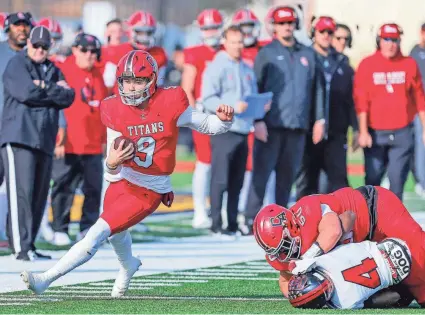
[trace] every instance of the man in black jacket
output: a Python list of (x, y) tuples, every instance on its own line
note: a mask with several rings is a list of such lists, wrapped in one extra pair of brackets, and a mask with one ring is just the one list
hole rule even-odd
[(353, 71), (349, 65), (346, 56), (335, 51), (331, 46), (332, 38), (336, 28), (336, 22), (330, 17), (322, 16), (317, 19), (311, 32), (314, 42), (312, 47), (316, 54), (316, 60), (326, 83), (326, 93), (325, 97), (326, 111), (326, 136), (324, 140), (315, 144), (308, 138), (300, 172), (297, 179), (297, 199), (319, 192), (319, 176), (322, 169), (327, 174), (327, 184), (326, 193), (332, 192), (348, 185), (346, 156), (347, 152), (347, 131), (349, 126), (353, 126), (354, 132), (358, 129), (352, 94), (353, 80)]
[(9, 62), (3, 74), (4, 90), (4, 106), (2, 120), (2, 131), (0, 137), (1, 151), (5, 166), (9, 210), (7, 226), (9, 245), (18, 260), (30, 261), (43, 258), (50, 258), (35, 251), (34, 243), (43, 214), (49, 188), (49, 183), (51, 176), (52, 159), (58, 127), (58, 120), (59, 110), (68, 107), (72, 104), (75, 95), (74, 90), (68, 87), (60, 70), (51, 62), (47, 58), (51, 42), (51, 37), (48, 29), (42, 26), (33, 28), (27, 41), (27, 48), (16, 54)]
[(243, 233), (251, 233), (252, 222), (262, 205), (267, 181), (273, 169), (276, 171), (276, 203), (282, 206), (287, 206), (291, 188), (299, 168), (303, 153), (308, 130), (313, 126), (313, 141), (316, 143), (323, 139), (325, 120), (323, 80), (316, 70), (316, 63), (314, 54), (312, 50), (296, 41), (293, 34), (296, 28), (299, 28), (299, 21), (294, 9), (290, 7), (278, 7), (273, 12), (272, 16), (274, 29), (276, 36), (274, 40), (260, 50), (255, 60), (254, 66), (259, 92), (274, 92), (270, 111), (265, 115), (264, 119), (255, 123), (255, 135), (252, 182), (248, 199), (248, 204), (245, 216), (247, 226), (242, 228)]

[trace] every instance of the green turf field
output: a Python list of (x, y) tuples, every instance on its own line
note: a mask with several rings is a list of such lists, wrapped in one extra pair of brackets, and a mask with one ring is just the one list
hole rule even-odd
[[(301, 311), (291, 307), (288, 301), (282, 298), (277, 282), (277, 273), (269, 267), (265, 261), (256, 261), (240, 264), (229, 265), (141, 277), (134, 278), (127, 296), (123, 299), (117, 300), (109, 297), (112, 286), (112, 281), (96, 282), (71, 286), (50, 288), (43, 296), (35, 296), (27, 292), (18, 292), (0, 295), (0, 302), (9, 304), (0, 306), (0, 313), (5, 314), (13, 313), (20, 314), (38, 313), (49, 314), (160, 314), (296, 314), (300, 313), (341, 314), (347, 313), (346, 311), (330, 310)], [(423, 310), (413, 307), (402, 310), (373, 310), (349, 311), (350, 314), (362, 314), (366, 313), (381, 314), (424, 314)]]

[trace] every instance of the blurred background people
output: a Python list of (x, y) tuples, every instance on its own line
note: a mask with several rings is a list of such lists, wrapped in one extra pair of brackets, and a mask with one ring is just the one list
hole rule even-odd
[(352, 33), (350, 29), (347, 25), (338, 23), (337, 25), (336, 23), (336, 29), (334, 33), (334, 35), (332, 39), (332, 47), (339, 53), (344, 54), (344, 53), (347, 48), (351, 49), (352, 45)]
[(296, 41), (293, 34), (299, 26), (299, 22), (295, 9), (284, 6), (275, 9), (272, 15), (275, 36), (274, 40), (259, 51), (255, 61), (254, 66), (259, 92), (273, 92), (273, 98), (270, 110), (263, 119), (255, 123), (254, 163), (252, 180), (245, 217), (247, 228), (250, 229), (253, 221), (263, 202), (267, 181), (273, 169), (276, 171), (276, 203), (283, 206), (287, 206), (289, 199), (291, 188), (301, 163), (307, 132), (313, 125), (313, 143), (315, 144), (321, 141), (324, 135), (325, 115), (324, 89), (321, 79), (321, 74), (316, 69), (316, 63), (313, 51)]
[(121, 19), (117, 18), (110, 21), (106, 24), (105, 36), (106, 40), (105, 46), (117, 46), (121, 44), (125, 41), (124, 36), (124, 28)]
[(307, 137), (305, 150), (301, 169), (297, 181), (297, 199), (313, 194), (319, 193), (320, 171), (325, 171), (327, 182), (325, 192), (329, 193), (341, 188), (348, 186), (347, 165), (347, 135), (348, 127), (352, 126), (356, 135), (358, 127), (352, 94), (353, 86), (353, 72), (348, 63), (346, 56), (334, 50), (331, 45), (337, 25), (334, 19), (326, 16), (321, 16), (314, 21), (311, 32), (313, 43), (312, 47), (316, 54), (317, 66), (323, 77), (325, 86), (326, 122), (326, 138), (315, 145), (312, 137)]
[(54, 160), (52, 176), (53, 182), (51, 197), (51, 203), (53, 214), (53, 221), (52, 226), (55, 233), (52, 243), (59, 246), (68, 245), (72, 242), (68, 235), (68, 231), (70, 220), (70, 213), (74, 198), (75, 192), (81, 181), (84, 200), (82, 208), (82, 216), (80, 222), (80, 230), (76, 240), (82, 239), (90, 227), (95, 223), (99, 216), (101, 197), (103, 173), (102, 159), (106, 140), (106, 130), (101, 122), (99, 107), (100, 103), (108, 94), (100, 69), (95, 67), (95, 63), (100, 60), (101, 48), (100, 41), (93, 35), (82, 33), (75, 38), (72, 49), (73, 55), (68, 58), (60, 67), (69, 86), (75, 90), (75, 99), (70, 108), (64, 110), (67, 126), (67, 133), (64, 147), (65, 153), (63, 157)]
[[(403, 56), (400, 50), (401, 37), (403, 33), (402, 29), (395, 23), (381, 25), (377, 37), (377, 49), (375, 53), (362, 60), (355, 75), (354, 94), (359, 123), (359, 145), (364, 148), (365, 166), (365, 184), (380, 186), (383, 175), (387, 171), (391, 189), (401, 200), (403, 197), (403, 191), (409, 170), (414, 146), (413, 120), (417, 113), (421, 122), (425, 125), (425, 98), (420, 71), (413, 58)], [(425, 135), (421, 134), (424, 142)]]
[(4, 92), (4, 107), (2, 119), (2, 131), (0, 135), (0, 141), (2, 148), (2, 156), (5, 164), (9, 209), (7, 233), (10, 247), (18, 260), (29, 261), (50, 258), (36, 251), (34, 243), (44, 211), (51, 177), (52, 158), (58, 126), (59, 110), (70, 106), (75, 98), (74, 90), (67, 85), (61, 71), (47, 58), (51, 42), (50, 32), (44, 26), (36, 26), (31, 32), (27, 42), (27, 48), (21, 51), (11, 58), (3, 74)]
[[(220, 12), (215, 9), (206, 9), (199, 14), (197, 18), (197, 23), (201, 33), (203, 44), (184, 49), (184, 61), (181, 85), (188, 97), (190, 105), (203, 111), (202, 105), (199, 101), (201, 96), (201, 90), (204, 70), (206, 66), (214, 57), (221, 47), (220, 43), (222, 32), (223, 22), (223, 18)], [(211, 151), (210, 136), (194, 131), (192, 132), (196, 159), (195, 169), (193, 173), (192, 186), (194, 213), (192, 224), (193, 228), (206, 228), (210, 227), (207, 208), (207, 198), (209, 195), (209, 190), (211, 166)]]

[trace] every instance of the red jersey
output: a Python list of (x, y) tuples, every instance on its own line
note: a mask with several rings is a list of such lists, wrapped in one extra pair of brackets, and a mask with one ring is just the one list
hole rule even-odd
[[(102, 64), (106, 64), (106, 61), (117, 65), (119, 61), (124, 55), (133, 50), (137, 50), (131, 43), (127, 42), (116, 46), (108, 46), (102, 48)], [(155, 46), (148, 49), (147, 50), (152, 56), (156, 61), (158, 65), (158, 68), (165, 66), (167, 62), (167, 57), (165, 51), (162, 47)]]
[(356, 109), (358, 113), (366, 112), (368, 117), (368, 125), (374, 129), (381, 130), (390, 130), (403, 128), (410, 124), (418, 111), (425, 111), (425, 97), (423, 89), (421, 75), (415, 60), (413, 58), (400, 55), (393, 59), (386, 59), (379, 50), (374, 54), (365, 58), (360, 64), (355, 75), (354, 86), (354, 94)]
[(100, 71), (96, 67), (89, 71), (79, 68), (76, 64), (74, 56), (69, 56), (64, 63), (58, 64), (69, 86), (75, 90), (75, 98), (72, 105), (64, 110), (65, 117), (67, 122), (67, 132), (65, 146), (65, 152), (73, 154), (103, 154), (102, 144), (106, 143), (106, 128), (101, 124), (99, 105), (102, 100), (107, 96), (107, 90), (104, 84), (103, 77)]
[(66, 61), (67, 57), (62, 55), (53, 55), (49, 57), (49, 60), (52, 62), (58, 67)]
[(252, 67), (254, 66), (254, 62), (257, 55), (260, 49), (272, 41), (256, 41), (258, 42), (254, 45), (250, 47), (245, 47), (242, 51), (242, 60), (246, 63)]
[[(288, 210), (294, 212), (294, 218), (295, 222), (300, 228), (300, 234), (301, 244), (300, 255), (303, 255), (311, 246), (316, 241), (318, 234), (318, 227), (324, 213), (322, 209), (320, 200), (317, 195), (310, 195), (302, 198)], [(289, 262), (282, 262), (266, 255), (267, 262), (275, 269), (281, 271), (289, 271)]]
[(196, 68), (197, 73), (196, 74), (194, 90), (195, 101), (200, 98), (202, 82), (202, 76), (203, 72), (207, 65), (214, 57), (217, 51), (213, 48), (209, 46), (205, 45), (198, 45), (200, 46), (195, 46), (184, 49), (183, 54), (184, 52), (184, 63), (192, 65)]
[(142, 110), (135, 107), (123, 104), (119, 96), (113, 96), (102, 101), (101, 108), (102, 121), (105, 126), (119, 132), (124, 136), (130, 138), (137, 143), (138, 151), (134, 159), (125, 165), (140, 173), (151, 175), (169, 175), (173, 172), (176, 162), (176, 151), (179, 129), (177, 126), (177, 122), (180, 116), (189, 106), (186, 94), (181, 87), (170, 87), (168, 88), (158, 88), (154, 94), (149, 100), (147, 107)]

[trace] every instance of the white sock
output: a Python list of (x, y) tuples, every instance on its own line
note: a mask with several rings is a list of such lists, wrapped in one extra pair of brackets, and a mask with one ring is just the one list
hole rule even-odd
[(275, 199), (276, 179), (276, 174), (273, 170), (269, 177), (266, 187), (265, 195), (263, 203), (265, 205), (274, 204), (276, 200)]
[(206, 200), (208, 195), (208, 190), (210, 178), (211, 165), (207, 164), (197, 161), (195, 165), (195, 169), (193, 175), (193, 182), (192, 186), (193, 194), (194, 212), (194, 216), (207, 216)]
[(115, 252), (122, 267), (128, 269), (128, 267), (130, 263), (133, 256), (132, 255), (132, 239), (129, 231), (127, 230), (126, 230), (109, 237), (109, 240)]
[(90, 229), (84, 238), (73, 246), (54, 266), (42, 274), (41, 277), (46, 280), (52, 282), (63, 276), (79, 266), (85, 263), (91, 259), (105, 240), (108, 238), (111, 232), (109, 225), (101, 217)]
[(250, 171), (245, 171), (243, 186), (240, 193), (238, 208), (240, 210), (238, 211), (243, 213), (246, 209), (249, 191), (252, 178), (252, 172)]

